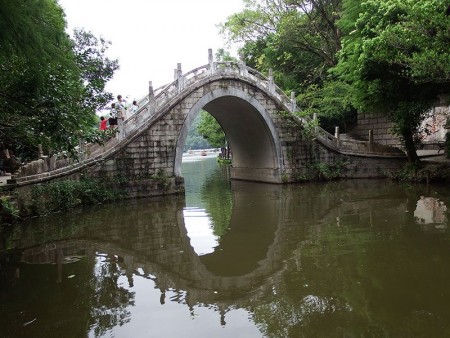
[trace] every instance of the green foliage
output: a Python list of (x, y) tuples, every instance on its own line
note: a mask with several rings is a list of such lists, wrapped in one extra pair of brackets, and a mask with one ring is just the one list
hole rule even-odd
[(424, 181), (425, 177), (421, 175), (418, 175), (418, 168), (415, 164), (409, 163), (399, 170), (386, 172), (386, 174), (388, 178), (400, 181), (409, 181), (407, 182), (413, 181), (415, 182), (420, 181)]
[(213, 232), (216, 236), (222, 236), (226, 234), (229, 229), (233, 205), (233, 195), (231, 190), (229, 187), (229, 166), (221, 166), (210, 175), (203, 184), (201, 190), (202, 201), (206, 204), (206, 208), (212, 220)]
[(168, 190), (170, 186), (170, 182), (169, 178), (164, 170), (160, 169), (155, 174), (151, 176), (151, 179), (153, 179), (157, 181), (161, 189), (162, 188), (164, 190)]
[[(64, 31), (66, 25), (63, 10), (55, 0), (36, 0), (32, 1), (22, 0), (14, 1), (1, 1), (0, 12), (0, 54), (4, 62), (3, 57), (8, 56), (12, 57), (19, 56), (25, 59), (29, 68), (35, 70), (44, 68), (45, 64), (49, 62), (52, 63), (56, 62), (63, 63), (63, 67), (68, 65), (66, 55), (67, 48), (71, 45), (70, 41)], [(34, 74), (38, 79), (40, 74)]]
[(49, 154), (64, 151), (75, 157), (75, 148), (95, 123), (95, 112), (111, 99), (112, 95), (104, 92), (105, 83), (112, 78), (113, 73), (118, 67), (117, 61), (111, 61), (105, 55), (108, 43), (102, 39), (98, 40), (90, 33), (75, 30), (73, 42), (65, 32), (64, 12), (55, 0), (39, 0), (28, 2), (21, 0), (16, 2), (3, 1), (0, 11), (0, 149), (8, 148), (24, 160), (35, 158), (37, 145), (41, 144), (46, 151), (50, 149)]
[(338, 161), (331, 164), (320, 162), (316, 162), (311, 164), (307, 166), (306, 170), (306, 175), (305, 177), (309, 180), (313, 179), (316, 180), (329, 180), (341, 178), (345, 173), (347, 169), (347, 163), (343, 161)]
[(19, 210), (17, 207), (16, 203), (13, 203), (10, 196), (0, 196), (0, 225), (13, 223), (15, 221), (19, 218)]
[(226, 147), (226, 137), (220, 125), (214, 117), (205, 111), (201, 111), (200, 114), (201, 115), (200, 120), (197, 126), (197, 132), (205, 138), (212, 147), (217, 148)]
[(300, 93), (297, 97), (301, 111), (309, 116), (317, 115), (320, 121), (321, 126), (329, 132), (334, 133), (335, 126), (339, 126), (342, 132), (346, 132), (355, 126), (357, 114), (352, 104), (352, 88), (347, 83), (340, 81), (326, 81), (323, 86), (315, 85), (310, 85), (304, 92)]
[(247, 1), (245, 10), (230, 17), (226, 23), (221, 25), (222, 31), (230, 42), (245, 42), (239, 51), (247, 64), (263, 73), (267, 73), (271, 69), (276, 83), (287, 92), (293, 91), (299, 93), (297, 99), (300, 108), (308, 114), (319, 113), (321, 124), (325, 123), (324, 127), (328, 130), (337, 125), (344, 130), (354, 124), (356, 111), (349, 100), (348, 88), (344, 82), (334, 82), (327, 71), (337, 63), (337, 55), (341, 42), (341, 37), (337, 24), (341, 12), (342, 0), (312, 1), (308, 0), (294, 1), (286, 0), (280, 1), (270, 0), (268, 1)]
[(232, 164), (232, 160), (230, 159), (226, 159), (218, 157), (217, 158), (217, 162), (222, 165), (230, 165)]
[(96, 128), (95, 129), (91, 129), (86, 131), (86, 132), (83, 136), (85, 142), (89, 143), (102, 145), (110, 139), (116, 136), (116, 134), (120, 131), (116, 128), (117, 129), (112, 129), (100, 130)]
[(387, 171), (385, 174), (390, 179), (402, 182), (420, 183), (443, 182), (450, 182), (450, 170), (449, 165), (445, 163), (439, 164), (417, 165), (413, 163), (408, 163), (402, 168), (398, 170)]
[(54, 212), (69, 210), (81, 205), (86, 205), (99, 204), (120, 199), (124, 197), (123, 192), (112, 187), (111, 180), (105, 179), (106, 180), (83, 179), (81, 180), (65, 180), (50, 182), (45, 184), (35, 185), (32, 188), (30, 201), (24, 203), (24, 213), (30, 212), (35, 215), (42, 215)]
[(199, 149), (205, 149), (210, 148), (212, 147), (207, 140), (203, 138), (203, 136), (198, 133), (197, 128), (201, 120), (202, 116), (202, 114), (198, 114), (195, 118), (190, 129), (186, 138), (184, 147), (184, 151)]
[[(339, 64), (333, 69), (333, 73), (352, 86), (353, 106), (365, 111), (381, 111), (389, 114), (395, 125), (394, 132), (401, 138), (408, 153), (408, 157), (411, 162), (417, 161), (413, 139), (425, 114), (436, 102), (440, 95), (448, 93), (450, 88), (450, 61), (449, 44), (450, 38), (448, 9), (448, 3), (442, 0), (420, 1), (406, 0), (368, 0), (357, 6), (347, 6), (352, 9), (348, 16), (344, 14), (341, 22), (344, 31), (350, 31), (343, 40), (343, 47), (339, 54)], [(354, 4), (353, 0), (345, 2)], [(353, 31), (351, 23), (353, 19)]]
[(81, 72), (81, 76), (84, 86), (82, 108), (92, 113), (105, 107), (113, 98), (112, 94), (104, 91), (107, 82), (112, 79), (115, 71), (119, 68), (118, 61), (109, 59), (106, 55), (107, 50), (111, 42), (101, 38), (96, 38), (92, 33), (78, 29), (74, 30), (74, 49), (77, 66)]
[(219, 48), (216, 53), (215, 56), (215, 60), (220, 61), (238, 62), (238, 60), (230, 54), (230, 52), (222, 48)]
[(303, 111), (294, 113), (300, 117), (306, 117), (306, 118), (302, 124), (301, 123), (300, 133), (304, 139), (311, 140), (316, 136), (316, 127), (318, 127), (319, 123), (318, 119), (314, 119), (310, 118), (308, 113)]

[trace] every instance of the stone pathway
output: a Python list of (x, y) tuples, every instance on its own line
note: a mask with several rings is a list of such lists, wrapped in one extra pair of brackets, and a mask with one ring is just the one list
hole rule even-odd
[(450, 163), (450, 158), (447, 158), (446, 154), (441, 150), (438, 154), (438, 150), (417, 150), (418, 155), (421, 159), (421, 161), (433, 162), (446, 163)]

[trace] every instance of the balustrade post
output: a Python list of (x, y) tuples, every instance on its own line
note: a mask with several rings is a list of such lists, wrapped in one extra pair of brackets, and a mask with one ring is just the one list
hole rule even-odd
[(214, 74), (215, 71), (214, 66), (214, 61), (213, 56), (212, 49), (208, 49), (208, 57), (209, 71), (210, 75)]
[(244, 61), (244, 59), (242, 53), (239, 53), (239, 60), (238, 62), (239, 74), (244, 77), (247, 77), (248, 74), (246, 65)]
[(317, 113), (313, 113), (314, 129), (315, 134), (317, 135), (318, 129), (318, 120)]
[(152, 81), (149, 81), (149, 88), (148, 107), (148, 112), (150, 116), (154, 114), (156, 110), (156, 102), (153, 88)]
[(292, 113), (296, 112), (297, 108), (296, 102), (295, 93), (293, 90), (291, 93), (291, 111)]
[(240, 75), (244, 77), (247, 77), (248, 73), (246, 64), (241, 58), (238, 64), (240, 72)]
[(339, 126), (335, 126), (335, 136), (338, 149), (340, 146), (340, 137)]
[(84, 160), (85, 156), (83, 155), (85, 154), (84, 150), (84, 146), (82, 141), (80, 139), (79, 144), (79, 150), (78, 152), (79, 156), (79, 160)]
[[(43, 155), (43, 153), (42, 144), (38, 144), (38, 159), (40, 159)], [(8, 153), (8, 157), (9, 159), (9, 155)]]
[[(117, 127), (118, 132), (116, 135), (116, 137), (119, 142), (122, 141), (125, 137), (125, 133), (124, 122), (123, 118), (119, 117), (117, 119)], [(120, 113), (119, 116), (121, 115)]]
[(374, 142), (373, 135), (373, 130), (369, 130), (369, 152), (373, 152), (373, 140)]
[(273, 71), (270, 67), (269, 71), (268, 80), (268, 89), (270, 93), (274, 93), (275, 92), (273, 77)]
[(182, 75), (181, 64), (182, 63), (177, 63), (177, 73), (176, 77), (177, 83), (177, 90), (179, 94), (183, 89), (184, 87), (184, 79)]

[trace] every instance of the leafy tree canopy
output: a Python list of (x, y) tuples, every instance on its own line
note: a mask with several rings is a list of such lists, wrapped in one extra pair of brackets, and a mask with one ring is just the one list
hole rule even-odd
[(53, 152), (66, 151), (75, 156), (75, 147), (84, 139), (88, 137), (95, 122), (95, 110), (101, 108), (113, 95), (104, 92), (105, 83), (112, 78), (113, 73), (118, 67), (117, 61), (108, 59), (105, 55), (109, 42), (97, 39), (90, 33), (79, 30), (75, 31), (73, 41), (65, 32), (66, 25), (63, 11), (55, 0), (12, 1), (0, 0), (0, 149), (12, 149), (24, 159), (35, 158), (37, 144), (42, 144), (45, 149), (49, 149)]
[(335, 96), (336, 92), (341, 93), (345, 83), (329, 83), (331, 79), (328, 70), (337, 64), (337, 53), (340, 48), (341, 40), (341, 32), (337, 25), (342, 11), (342, 0), (268, 0), (266, 1), (246, 2), (246, 9), (242, 12), (229, 17), (227, 22), (221, 26), (225, 36), (230, 42), (237, 43), (245, 42), (239, 51), (248, 65), (264, 73), (272, 69), (275, 82), (288, 94), (292, 91), (299, 93), (298, 98), (299, 105), (305, 112), (318, 114), (326, 124), (340, 125), (345, 126), (355, 119), (356, 110), (348, 105), (348, 94), (344, 93), (340, 96)]
[(215, 118), (206, 111), (200, 111), (201, 116), (199, 124), (197, 126), (197, 132), (205, 138), (212, 147), (219, 148), (226, 147), (226, 137), (221, 127)]
[[(418, 161), (414, 144), (414, 138), (427, 111), (436, 104), (440, 95), (448, 94), (450, 87), (450, 19), (448, 11), (448, 2), (441, 0), (420, 1), (406, 0), (367, 0), (359, 5), (359, 13), (353, 25), (353, 30), (349, 31), (351, 27), (350, 23), (355, 15), (355, 11), (349, 13), (350, 18), (344, 15), (342, 21), (343, 28), (350, 32), (343, 38), (343, 46), (339, 54), (339, 63), (332, 71), (353, 88), (353, 105), (359, 109), (367, 111), (382, 111), (390, 114), (391, 120), (395, 123), (394, 131), (404, 142), (410, 161)], [(354, 0), (347, 0), (349, 4)]]

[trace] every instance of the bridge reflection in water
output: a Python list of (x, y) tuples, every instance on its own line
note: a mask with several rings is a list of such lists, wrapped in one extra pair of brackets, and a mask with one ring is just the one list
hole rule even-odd
[[(69, 331), (75, 336), (104, 335), (110, 330), (116, 335), (155, 336), (183, 335), (187, 327), (198, 336), (207, 331), (228, 336), (238, 329), (246, 336), (296, 336), (318, 332), (329, 335), (338, 330), (354, 334), (386, 331), (397, 336), (404, 331), (436, 333), (444, 327), (448, 333), (450, 314), (439, 303), (450, 300), (450, 294), (436, 284), (434, 292), (425, 281), (434, 280), (438, 285), (450, 277), (444, 268), (450, 256), (450, 248), (442, 243), (450, 238), (446, 232), (447, 219), (441, 217), (437, 233), (417, 223), (423, 190), (403, 190), (398, 186), (365, 180), (289, 186), (234, 181), (229, 188), (216, 195), (216, 201), (202, 199), (205, 214), (209, 217), (215, 238), (210, 248), (199, 255), (193, 247), (195, 232), (187, 231), (185, 214), (192, 206), (182, 198), (177, 197), (130, 201), (113, 206), (102, 206), (61, 217), (53, 216), (30, 223), (8, 239), (8, 245), (24, 250), (8, 256), (7, 272), (2, 279), (1, 310), (0, 322), (2, 329), (8, 322), (7, 336), (17, 331), (27, 335), (64, 334)], [(419, 308), (434, 297), (433, 314), (425, 319)], [(434, 193), (442, 199), (437, 204), (441, 206), (449, 203), (449, 194)], [(210, 324), (195, 325), (206, 316)], [(185, 311), (174, 310), (172, 303), (182, 307)], [(182, 313), (188, 313), (191, 319), (186, 323)], [(214, 185), (205, 184), (212, 195)], [(439, 301), (435, 292), (444, 294)], [(407, 309), (397, 306), (399, 300)], [(412, 272), (417, 280), (409, 280)]]

